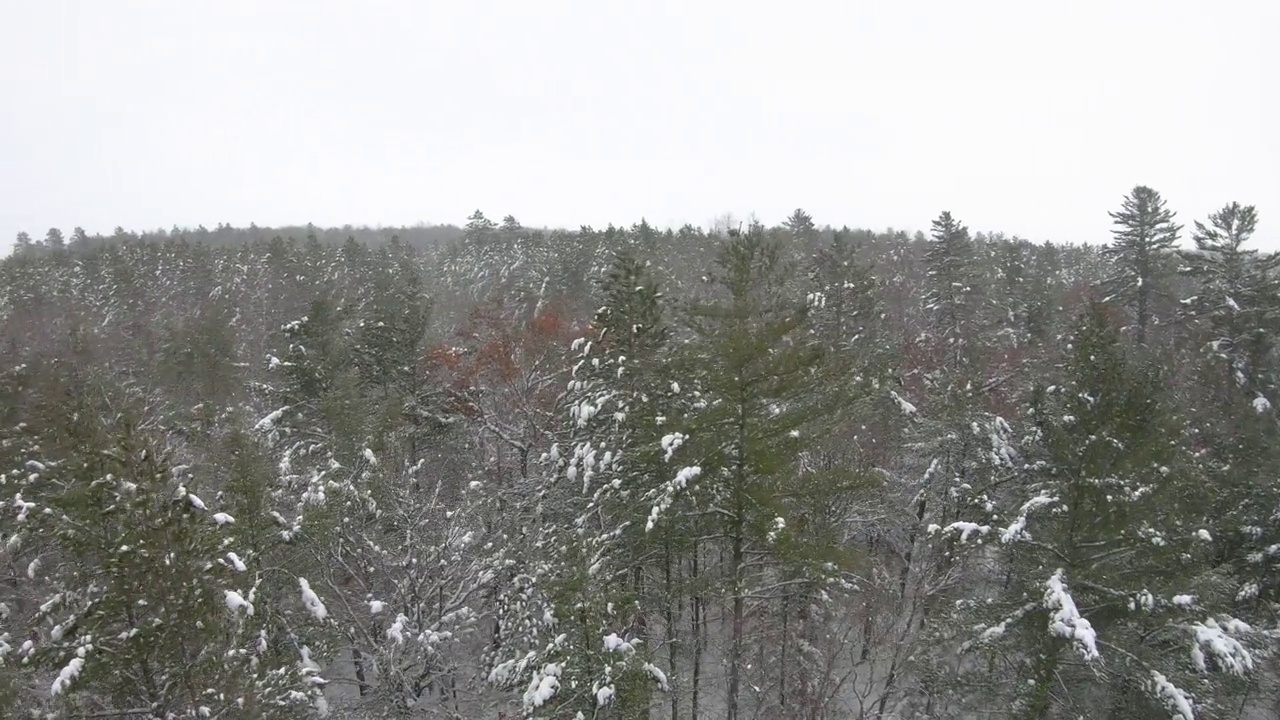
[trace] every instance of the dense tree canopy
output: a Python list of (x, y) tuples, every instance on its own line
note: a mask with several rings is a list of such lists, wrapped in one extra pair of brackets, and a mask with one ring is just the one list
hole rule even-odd
[(927, 235), (827, 227), (800, 208), (777, 223), (663, 230), (648, 224), (544, 230), (474, 212), (460, 228), (232, 228), (22, 235), (0, 278), (0, 715), (81, 718), (771, 718), (811, 720), (917, 718), (1265, 718), (1279, 713), (1280, 514), (1277, 335), (1280, 330), (1280, 256), (1251, 247), (1259, 211), (1234, 201), (1195, 225), (1187, 248), (1161, 194), (1139, 185), (1114, 210), (1115, 241), (1105, 247), (1060, 245), (971, 230), (943, 211)]

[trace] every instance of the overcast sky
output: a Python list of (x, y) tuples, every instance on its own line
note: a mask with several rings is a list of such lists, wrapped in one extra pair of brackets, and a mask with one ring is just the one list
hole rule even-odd
[(726, 211), (774, 222), (802, 206), (821, 224), (920, 229), (945, 208), (976, 230), (999, 230), (1037, 240), (1108, 241), (1110, 211), (1135, 183), (1160, 190), (1187, 225), (1230, 200), (1259, 205), (1261, 244), (1280, 250), (1280, 4), (1273, 0), (937, 1), (796, 0), (566, 1), (404, 1), (0, 0), (0, 242), (7, 246), (19, 229), (41, 238), (49, 226), (98, 230), (214, 225), (461, 223), (477, 207), (494, 219), (510, 213), (527, 225), (629, 224), (644, 216), (657, 225), (706, 224)]

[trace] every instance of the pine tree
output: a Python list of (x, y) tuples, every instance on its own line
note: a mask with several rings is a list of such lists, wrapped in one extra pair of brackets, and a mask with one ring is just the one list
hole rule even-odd
[[(985, 620), (965, 650), (995, 646), (1012, 650), (1012, 654), (988, 656), (996, 673), (1014, 677), (1012, 702), (1019, 717), (1045, 718), (1064, 712), (1117, 717), (1154, 716), (1163, 712), (1182, 718), (1177, 708), (1192, 703), (1213, 712), (1221, 686), (1252, 671), (1255, 661), (1247, 645), (1262, 638), (1228, 614), (1234, 589), (1211, 569), (1210, 540), (1192, 467), (1175, 443), (1176, 429), (1167, 420), (1159, 375), (1127, 357), (1118, 330), (1103, 305), (1094, 303), (1080, 319), (1059, 384), (1040, 388), (1032, 399), (1036, 429), (1024, 447), (1027, 461), (1018, 488), (1026, 492), (1008, 509), (975, 521), (959, 521), (931, 531), (949, 533), (971, 547), (993, 538), (1004, 549), (1003, 574), (987, 574), (977, 596), (997, 595), (999, 602), (957, 604), (959, 618), (978, 616)], [(1169, 650), (1179, 647), (1191, 654), (1191, 666)], [(1219, 671), (1227, 680), (1198, 674)], [(1095, 666), (1106, 667), (1105, 676), (1092, 671)], [(989, 510), (1001, 499), (991, 496)]]
[(468, 217), (468, 221), (465, 227), (464, 237), (469, 241), (474, 242), (483, 242), (493, 235), (498, 226), (491, 220), (486, 217), (483, 212), (477, 209), (473, 214)]
[(807, 246), (816, 236), (817, 230), (812, 217), (802, 209), (797, 208), (784, 222), (784, 226), (794, 239)]
[(1159, 324), (1158, 302), (1165, 294), (1172, 251), (1179, 237), (1181, 227), (1174, 222), (1175, 213), (1166, 208), (1166, 202), (1157, 191), (1142, 185), (1136, 187), (1124, 198), (1120, 211), (1108, 212), (1116, 227), (1112, 232), (1116, 239), (1104, 249), (1104, 256), (1113, 262), (1114, 274), (1102, 284), (1110, 298), (1117, 300), (1132, 313), (1136, 323), (1136, 341), (1145, 345), (1150, 324)]
[(1277, 387), (1274, 366), (1275, 339), (1280, 312), (1276, 271), (1280, 264), (1280, 256), (1243, 248), (1257, 226), (1256, 208), (1232, 202), (1210, 216), (1208, 225), (1195, 222), (1195, 250), (1183, 252), (1184, 270), (1198, 284), (1196, 295), (1182, 302), (1197, 340), (1205, 341), (1208, 358), (1186, 396), (1197, 424), (1191, 441), (1201, 449), (1196, 458), (1213, 492), (1209, 499), (1216, 549), (1238, 574), (1238, 599), (1259, 624), (1269, 621), (1267, 605), (1280, 596), (1280, 582), (1276, 581), (1280, 527), (1277, 522), (1280, 497), (1270, 479), (1280, 451), (1280, 427), (1276, 424), (1271, 399), (1276, 397)]
[(975, 248), (968, 229), (953, 217), (950, 212), (943, 212), (932, 224), (932, 230), (925, 256), (927, 279), (924, 307), (931, 317), (935, 331), (944, 346), (947, 364), (957, 370), (970, 364), (972, 359), (969, 347), (978, 341), (977, 315), (976, 264)]
[(1208, 337), (1208, 345), (1214, 356), (1222, 360), (1225, 371), (1225, 389), (1230, 396), (1234, 387), (1249, 400), (1274, 388), (1269, 373), (1270, 351), (1280, 315), (1280, 281), (1275, 276), (1280, 264), (1280, 254), (1258, 255), (1258, 251), (1244, 248), (1256, 229), (1257, 213), (1254, 206), (1241, 206), (1237, 201), (1210, 215), (1208, 226), (1196, 220), (1193, 236), (1195, 250), (1181, 253), (1185, 263), (1183, 270), (1199, 284), (1197, 295), (1182, 302), (1186, 316), (1201, 327)]
[[(600, 284), (603, 303), (595, 317), (595, 335), (575, 341), (574, 365), (567, 398), (570, 425), (544, 459), (547, 476), (537, 495), (535, 552), (544, 559), (521, 590), (535, 603), (514, 607), (504, 622), (511, 631), (491, 677), (501, 684), (527, 684), (538, 691), (524, 694), (525, 710), (537, 716), (550, 711), (556, 717), (607, 712), (623, 718), (647, 717), (652, 688), (668, 689), (667, 674), (656, 666), (656, 646), (649, 634), (658, 616), (649, 586), (662, 533), (652, 533), (648, 505), (659, 501), (664, 488), (660, 478), (671, 473), (662, 449), (676, 387), (662, 379), (661, 351), (670, 333), (662, 318), (658, 293), (635, 258), (623, 253)], [(528, 610), (541, 607), (560, 634), (552, 644), (539, 648), (536, 631), (552, 632), (550, 626)]]
[(49, 249), (60, 250), (65, 248), (65, 243), (63, 234), (61, 230), (57, 228), (50, 228), (47, 232), (45, 238), (44, 243)]
[(285, 718), (307, 716), (311, 705), (324, 709), (323, 679), (307, 668), (307, 651), (290, 645), (288, 620), (272, 611), (254, 613), (259, 594), (278, 582), (276, 575), (247, 575), (228, 532), (237, 520), (229, 513), (216, 511), (197, 494), (204, 469), (179, 463), (139, 393), (102, 386), (95, 380), (62, 379), (62, 388), (88, 391), (20, 428), (35, 439), (16, 498), (17, 516), (3, 516), (9, 551), (31, 548), (26, 571), (27, 595), (39, 603), (20, 632), (30, 640), (17, 650), (17, 659), (49, 680), (48, 691), (21, 698), (18, 707), (111, 715), (142, 714), (171, 717)]
[(696, 339), (687, 358), (701, 407), (689, 422), (689, 458), (696, 458), (701, 472), (681, 500), (706, 513), (712, 534), (722, 537), (724, 564), (721, 592), (726, 596), (730, 638), (725, 660), (728, 676), (726, 717), (739, 718), (744, 713), (742, 693), (751, 633), (747, 614), (748, 596), (773, 595), (775, 602), (785, 597), (769, 591), (800, 577), (819, 586), (843, 579), (844, 560), (822, 549), (829, 540), (820, 495), (809, 494), (819, 488), (846, 490), (856, 480), (844, 472), (801, 471), (802, 452), (823, 436), (823, 423), (833, 419), (844, 398), (826, 391), (832, 369), (809, 329), (809, 304), (790, 293), (792, 269), (779, 244), (766, 240), (763, 228), (754, 225), (745, 233), (729, 239), (720, 254), (713, 280), (719, 292), (714, 301), (692, 305), (687, 320)]

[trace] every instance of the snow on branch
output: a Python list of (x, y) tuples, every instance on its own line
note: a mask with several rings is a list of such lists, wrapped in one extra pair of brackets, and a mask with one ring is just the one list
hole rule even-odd
[(301, 591), (303, 604), (317, 621), (323, 621), (327, 616), (327, 609), (316, 593), (311, 588), (308, 581), (304, 578), (300, 577), (298, 579)]
[(1187, 628), (1193, 633), (1194, 641), (1191, 650), (1192, 661), (1200, 672), (1207, 672), (1205, 648), (1219, 668), (1236, 676), (1243, 676), (1254, 668), (1253, 657), (1243, 644), (1227, 633), (1232, 632), (1242, 634), (1251, 632), (1252, 628), (1244, 622), (1229, 618), (1221, 624), (1213, 618), (1208, 618), (1202, 623), (1196, 623)]
[(1174, 720), (1195, 720), (1195, 716), (1192, 702), (1187, 693), (1174, 685), (1162, 674), (1156, 671), (1151, 671), (1154, 694), (1165, 706), (1171, 713)]
[(1099, 658), (1096, 633), (1090, 622), (1081, 615), (1064, 581), (1065, 570), (1059, 567), (1045, 584), (1047, 588), (1043, 602), (1046, 609), (1053, 611), (1049, 624), (1049, 629), (1052, 634), (1073, 640), (1086, 660), (1093, 660)]
[(1023, 504), (1016, 519), (1008, 527), (1004, 528), (1001, 534), (1001, 542), (1008, 543), (1022, 539), (1029, 539), (1030, 535), (1025, 531), (1028, 515), (1038, 508), (1047, 506), (1058, 502), (1058, 498), (1049, 496), (1046, 492), (1032, 498)]
[(947, 534), (954, 532), (960, 532), (959, 540), (962, 544), (967, 542), (970, 536), (976, 533), (979, 535), (984, 535), (990, 532), (990, 526), (980, 525), (976, 523), (964, 521), (956, 521), (944, 527), (934, 524), (929, 525), (927, 529), (928, 534), (933, 535), (938, 533)]

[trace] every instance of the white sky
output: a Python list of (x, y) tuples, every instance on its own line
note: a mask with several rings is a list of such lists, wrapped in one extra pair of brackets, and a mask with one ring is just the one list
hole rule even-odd
[(1110, 211), (1135, 183), (1158, 188), (1187, 225), (1230, 200), (1259, 205), (1261, 245), (1280, 250), (1280, 4), (1272, 0), (948, 1), (829, 0), (825, 2), (532, 0), (385, 1), (0, 0), (0, 246), (24, 228), (38, 239), (51, 226), (102, 231), (219, 223), (409, 224), (419, 221), (460, 223), (477, 207), (496, 219), (510, 212), (527, 225), (631, 224), (644, 215), (654, 224), (708, 223), (726, 211), (777, 222), (799, 205), (824, 224), (918, 229), (946, 208), (975, 230), (1001, 230), (1037, 240), (1107, 241)]

